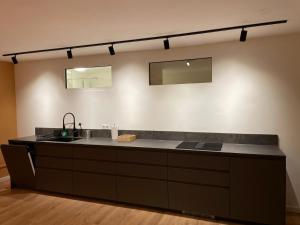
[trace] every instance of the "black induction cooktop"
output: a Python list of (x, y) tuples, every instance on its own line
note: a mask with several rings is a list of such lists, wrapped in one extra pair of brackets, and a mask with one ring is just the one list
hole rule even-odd
[(217, 143), (199, 142), (189, 142), (183, 141), (185, 142), (182, 142), (175, 148), (180, 149), (188, 149), (197, 150), (214, 151), (221, 151), (223, 144), (224, 143)]

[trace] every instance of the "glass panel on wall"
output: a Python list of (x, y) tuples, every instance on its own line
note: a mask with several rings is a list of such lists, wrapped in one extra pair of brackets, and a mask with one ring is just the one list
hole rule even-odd
[(112, 85), (112, 67), (110, 66), (103, 66), (103, 67), (81, 68), (66, 69), (65, 74), (66, 89), (77, 89), (96, 88), (100, 88), (111, 87)]
[(212, 58), (202, 58), (200, 59), (195, 59), (181, 60), (162, 62), (156, 62), (150, 63), (149, 70), (149, 77), (150, 85), (163, 85), (174, 84), (197, 83), (201, 83), (212, 82)]

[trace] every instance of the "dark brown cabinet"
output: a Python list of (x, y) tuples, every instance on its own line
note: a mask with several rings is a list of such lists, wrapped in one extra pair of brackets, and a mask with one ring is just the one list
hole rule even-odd
[(70, 145), (59, 144), (47, 143), (38, 143), (36, 146), (36, 155), (41, 156), (45, 156), (65, 158), (72, 158), (73, 154), (73, 147)]
[(228, 171), (230, 167), (230, 160), (228, 157), (207, 155), (199, 153), (192, 152), (190, 153), (168, 153), (168, 164), (169, 166), (186, 168), (193, 168), (202, 169), (215, 170)]
[(77, 159), (97, 160), (99, 161), (103, 160), (108, 161), (115, 161), (117, 156), (116, 150), (115, 150), (111, 147), (91, 146), (86, 146), (74, 145), (73, 148), (73, 157)]
[(27, 146), (23, 145), (1, 145), (1, 151), (5, 160), (10, 176), (12, 187), (16, 186), (21, 187), (30, 188), (34, 188), (35, 186), (35, 171), (34, 169), (31, 155), (29, 154)]
[(38, 190), (42, 190), (67, 194), (73, 194), (73, 175), (71, 171), (59, 170), (55, 169), (51, 169), (37, 168), (36, 173), (36, 187)]
[(36, 189), (108, 200), (130, 203), (134, 204), (175, 210), (196, 215), (208, 215), (245, 221), (277, 225), (284, 224), (285, 214), (285, 157), (250, 157), (246, 155), (183, 151), (117, 147), (52, 144), (54, 143), (43, 143), (37, 144), (36, 159)]
[(190, 184), (181, 183), (173, 182), (168, 182), (169, 200), (169, 208), (171, 209), (178, 210), (193, 214), (216, 215), (216, 216), (229, 217), (229, 189), (225, 188), (216, 187), (210, 186), (205, 186)]
[(210, 215), (224, 217), (228, 217), (229, 215), (230, 204), (229, 200), (230, 196), (229, 188), (230, 184), (230, 176), (229, 172), (230, 164), (230, 158), (214, 156), (191, 152), (187, 153), (168, 153), (168, 190), (169, 208), (175, 210), (179, 210), (187, 213), (199, 215)]
[(147, 179), (143, 178), (125, 177), (117, 177), (117, 198), (119, 201), (136, 204), (162, 208), (168, 208), (168, 201), (167, 182), (165, 181)]
[(144, 149), (145, 150), (131, 150), (123, 149), (117, 151), (117, 161), (118, 159), (116, 175), (118, 175), (117, 180), (117, 200), (123, 202), (162, 208), (168, 208), (167, 176), (167, 153), (162, 151), (156, 151)]
[(166, 166), (162, 166), (154, 165), (156, 166), (150, 165), (132, 164), (128, 163), (118, 163), (117, 166), (117, 174), (120, 175), (137, 177), (144, 178), (149, 178), (165, 180), (167, 179), (167, 168)]
[(94, 173), (111, 174), (111, 175), (115, 174), (116, 168), (116, 163), (112, 162), (104, 161), (88, 160), (74, 159), (73, 162), (73, 169), (74, 171), (89, 172)]
[(276, 224), (281, 225), (285, 224), (285, 159), (274, 159), (270, 160), (266, 159), (231, 158), (231, 214), (232, 218), (247, 221), (269, 224)]
[(73, 155), (72, 146), (65, 145), (59, 144), (44, 143), (40, 143), (36, 145), (36, 187), (38, 190), (42, 190), (67, 194), (73, 194), (73, 175), (72, 171), (73, 163), (72, 157)]
[(145, 149), (141, 150), (130, 150), (122, 149), (124, 150), (119, 150), (117, 154), (117, 160), (121, 162), (127, 162), (143, 164), (162, 165), (167, 165), (167, 154), (166, 152), (162, 152), (158, 150)]
[(197, 184), (204, 185), (209, 185), (225, 187), (229, 187), (230, 183), (230, 177), (229, 172), (212, 171), (208, 170), (198, 170), (194, 169), (178, 168), (169, 167), (168, 170), (168, 180), (171, 181), (175, 181), (180, 182)]
[(116, 200), (116, 180), (115, 176), (100, 174), (84, 173), (78, 172), (74, 172), (73, 175), (73, 184), (74, 194), (76, 195), (88, 197), (92, 197), (102, 199), (112, 200)]
[(68, 170), (72, 170), (73, 164), (73, 160), (69, 158), (61, 158), (51, 157), (41, 156), (37, 156), (36, 159), (36, 167), (39, 168), (46, 168), (59, 169)]

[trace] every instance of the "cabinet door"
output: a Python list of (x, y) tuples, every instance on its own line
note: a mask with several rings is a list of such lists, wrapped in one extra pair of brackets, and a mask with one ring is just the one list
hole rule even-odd
[(73, 145), (73, 152), (74, 158), (78, 159), (97, 160), (115, 161), (116, 159), (116, 151), (110, 147), (94, 146), (79, 146)]
[(187, 184), (174, 182), (168, 182), (169, 198), (169, 205), (170, 209), (178, 210), (194, 214), (203, 215), (211, 215), (215, 216), (228, 217), (229, 213), (229, 189), (225, 188), (209, 186), (204, 186), (191, 184)]
[(167, 176), (167, 167), (155, 165), (147, 165), (128, 163), (118, 163), (117, 166), (117, 174), (119, 175), (137, 177), (146, 178), (150, 178), (157, 179), (166, 180)]
[(72, 170), (72, 159), (64, 158), (49, 157), (41, 156), (37, 156), (36, 159), (36, 167), (41, 168), (55, 169)]
[(67, 158), (72, 158), (73, 156), (73, 152), (72, 145), (63, 144), (45, 143), (37, 143), (36, 148), (36, 154), (39, 156), (49, 156)]
[(212, 170), (229, 171), (230, 166), (230, 162), (229, 158), (220, 156), (205, 155), (200, 153), (196, 153), (190, 152), (192, 153), (168, 153), (168, 166), (175, 167), (192, 168), (203, 169)]
[(96, 174), (88, 173), (74, 172), (74, 194), (81, 196), (91, 197), (95, 198), (111, 200), (115, 200), (116, 198), (116, 179), (115, 177), (110, 175)]
[(9, 172), (12, 185), (13, 186), (23, 187), (28, 188), (34, 188), (35, 186), (35, 173), (31, 158), (31, 156), (28, 152), (28, 150), (26, 146), (20, 145), (1, 145), (1, 150), (7, 166)]
[(68, 194), (72, 194), (72, 171), (70, 171), (51, 169), (37, 168), (36, 172), (37, 180), (36, 186), (38, 190), (43, 190), (53, 192)]
[(217, 186), (225, 187), (229, 187), (230, 179), (230, 177), (229, 172), (213, 171), (197, 169), (174, 168), (170, 167), (168, 169), (168, 180), (177, 182), (190, 183), (206, 185)]
[(276, 159), (275, 160), (231, 158), (231, 218), (260, 223), (273, 224), (285, 224), (285, 160)]
[(167, 189), (167, 185), (166, 181), (153, 180), (149, 179), (140, 178), (126, 177), (117, 177), (117, 200), (119, 201), (147, 206), (163, 208), (167, 208), (168, 206)]
[(117, 154), (117, 158), (119, 162), (139, 163), (143, 164), (162, 165), (166, 165), (167, 163), (167, 153), (165, 152), (157, 151), (148, 149), (142, 150), (144, 151), (138, 150), (128, 150), (124, 149), (122, 150), (118, 150)]
[(110, 174), (115, 174), (115, 163), (111, 162), (103, 161), (83, 160), (74, 159), (73, 162), (73, 169), (74, 171), (85, 172), (97, 173)]

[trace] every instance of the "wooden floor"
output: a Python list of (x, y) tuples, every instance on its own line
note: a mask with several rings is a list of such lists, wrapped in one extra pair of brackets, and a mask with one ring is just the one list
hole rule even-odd
[[(13, 191), (8, 190), (4, 192), (0, 193), (0, 224), (3, 225), (222, 225), (237, 224), (227, 222), (217, 221), (185, 216), (179, 214), (175, 214), (128, 207), (127, 206), (93, 201), (86, 201), (86, 199), (71, 199), (64, 196), (57, 196), (49, 195), (18, 189), (11, 190)], [(288, 216), (287, 221), (289, 225), (300, 225), (300, 216), (296, 214), (292, 214)]]

